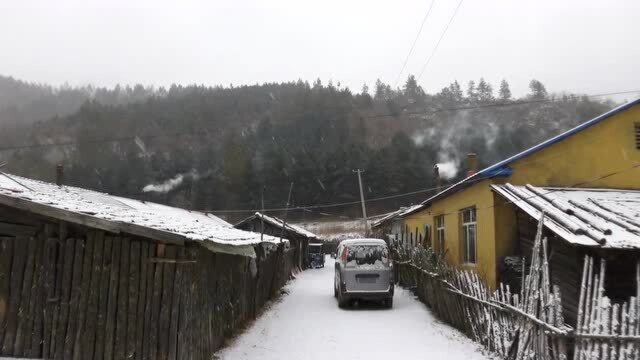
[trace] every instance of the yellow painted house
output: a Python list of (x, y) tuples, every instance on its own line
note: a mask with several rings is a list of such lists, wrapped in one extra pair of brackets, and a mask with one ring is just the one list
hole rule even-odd
[[(426, 238), (430, 238), (436, 250), (446, 251), (447, 260), (454, 265), (475, 270), (484, 277), (490, 286), (495, 287), (498, 281), (498, 267), (501, 259), (514, 253), (517, 235), (515, 209), (511, 206), (506, 206), (504, 199), (490, 189), (491, 184), (510, 183), (516, 185), (530, 184), (540, 186), (629, 189), (640, 189), (640, 98), (612, 110), (531, 148), (473, 174), (426, 200), (411, 212), (403, 216), (405, 226), (411, 229), (419, 229)], [(432, 234), (423, 234), (426, 230)]]

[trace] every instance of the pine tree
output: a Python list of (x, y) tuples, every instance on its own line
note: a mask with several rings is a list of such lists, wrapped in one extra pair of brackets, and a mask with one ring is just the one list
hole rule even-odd
[(424, 99), (425, 93), (423, 89), (417, 84), (417, 81), (414, 75), (409, 75), (405, 84), (404, 89), (404, 94), (408, 99), (409, 103), (418, 104), (424, 104)]
[(491, 85), (484, 80), (484, 78), (480, 78), (477, 88), (477, 96), (479, 101), (482, 102), (489, 102), (494, 100), (493, 91), (493, 89)]
[(362, 87), (361, 94), (357, 96), (360, 101), (361, 104), (367, 107), (371, 105), (373, 101), (369, 93), (369, 88), (365, 82)]
[(362, 87), (361, 94), (364, 95), (369, 95), (369, 88), (365, 82)]
[(506, 101), (510, 100), (512, 95), (511, 92), (508, 82), (504, 79), (501, 82), (499, 92), (500, 100)]
[(533, 78), (530, 82), (529, 87), (531, 92), (530, 92), (529, 96), (534, 99), (544, 99), (548, 96), (547, 91), (544, 85), (539, 81)]
[(454, 82), (449, 85), (449, 89), (451, 93), (453, 99), (457, 102), (462, 102), (464, 97), (463, 92), (459, 83), (458, 83), (456, 79)]
[(467, 96), (469, 101), (472, 102), (476, 102), (478, 99), (478, 95), (476, 89), (475, 81), (471, 80), (472, 81), (469, 81), (467, 89)]
[(447, 106), (454, 106), (462, 102), (464, 98), (463, 93), (459, 84), (456, 80), (448, 86), (442, 89), (438, 95), (447, 101)]
[(414, 75), (409, 75), (405, 84), (404, 88), (404, 92), (405, 96), (407, 96), (411, 98), (413, 98), (416, 96), (418, 87), (417, 82)]
[(374, 98), (377, 100), (382, 100), (385, 98), (386, 86), (380, 79), (377, 79), (375, 85), (375, 91)]

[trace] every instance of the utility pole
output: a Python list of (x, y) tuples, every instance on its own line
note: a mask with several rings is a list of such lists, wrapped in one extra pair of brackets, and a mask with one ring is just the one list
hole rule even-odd
[(365, 231), (365, 236), (369, 236), (369, 230), (367, 218), (365, 202), (364, 198), (362, 182), (361, 173), (363, 173), (366, 171), (359, 169), (353, 170), (354, 173), (357, 173), (358, 177), (360, 195), (362, 210), (363, 220)]
[(282, 241), (284, 233), (286, 227), (288, 211), (290, 205), (290, 201), (293, 185), (295, 183), (291, 182), (286, 205), (286, 208), (283, 221), (283, 225), (280, 238), (280, 243), (282, 243)]
[(265, 186), (262, 187), (261, 196), (261, 217), (260, 215), (261, 221), (261, 242), (263, 241), (264, 229), (264, 194)]

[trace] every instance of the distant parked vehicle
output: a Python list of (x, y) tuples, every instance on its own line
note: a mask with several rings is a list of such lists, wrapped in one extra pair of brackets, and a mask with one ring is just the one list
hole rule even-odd
[(381, 239), (350, 239), (340, 242), (337, 251), (337, 257), (335, 262), (334, 293), (340, 307), (346, 307), (353, 300), (368, 300), (383, 301), (385, 306), (390, 309), (393, 305), (393, 297), (394, 291), (392, 271), (393, 267), (387, 244)]
[(308, 246), (308, 261), (311, 268), (315, 268), (324, 267), (325, 259), (325, 255), (323, 249), (323, 244), (310, 243)]

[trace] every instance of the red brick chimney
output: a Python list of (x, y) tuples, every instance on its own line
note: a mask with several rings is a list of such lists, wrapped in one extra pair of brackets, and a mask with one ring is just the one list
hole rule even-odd
[(477, 154), (473, 153), (468, 153), (467, 156), (467, 177), (474, 175), (478, 170), (477, 167), (478, 167)]

